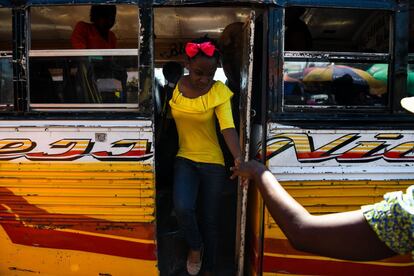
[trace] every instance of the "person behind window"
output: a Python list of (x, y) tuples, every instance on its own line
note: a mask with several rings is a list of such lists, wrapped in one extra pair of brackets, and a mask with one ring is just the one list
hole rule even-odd
[(240, 88), (240, 76), (243, 46), (243, 22), (235, 22), (226, 26), (223, 31), (220, 37), (219, 42), (220, 49), (222, 56), (222, 62), (223, 70), (227, 79), (227, 84), (231, 91), (237, 95), (239, 94)]
[[(230, 100), (233, 94), (227, 86), (221, 82), (213, 79), (220, 62), (220, 55), (215, 42), (207, 37), (203, 37), (186, 44), (185, 51), (187, 58), (186, 64), (189, 74), (182, 77), (175, 88), (170, 103), (172, 115), (176, 123), (179, 140), (179, 149), (175, 162), (173, 196), (174, 207), (179, 225), (190, 248), (187, 259), (187, 270), (190, 275), (198, 275), (203, 261), (204, 275), (212, 275), (216, 263), (215, 259), (218, 242), (218, 222), (220, 210), (220, 197), (223, 187), (226, 183), (226, 174), (223, 155), (217, 137), (215, 123), (217, 118), (226, 143), (233, 155), (234, 164), (239, 164), (241, 160), (241, 151), (237, 134), (232, 117)], [(200, 227), (196, 214), (197, 199), (200, 199)]]
[(75, 27), (71, 36), (71, 44), (74, 49), (111, 49), (116, 48), (117, 39), (114, 33), (110, 29), (114, 26), (115, 22), (116, 14), (116, 5), (92, 5), (90, 11), (90, 19), (91, 23), (87, 23), (82, 21), (78, 22)]
[(300, 17), (305, 13), (306, 9), (301, 7), (290, 7), (285, 9), (285, 51), (307, 51), (312, 50), (313, 47), (312, 36), (305, 22), (302, 21)]
[(162, 109), (164, 112), (167, 111), (168, 107), (168, 101), (171, 99), (172, 93), (179, 79), (183, 76), (184, 72), (184, 68), (183, 67), (180, 63), (172, 61), (165, 63), (162, 69), (162, 72), (166, 81), (166, 83), (163, 88), (163, 94), (161, 95)]
[[(101, 61), (97, 60), (92, 61), (84, 61), (80, 63), (79, 67), (77, 83), (82, 87), (75, 97), (76, 101), (98, 103), (125, 103), (128, 101), (126, 92), (127, 82), (127, 70), (120, 65), (111, 57), (104, 57)], [(73, 49), (111, 49), (116, 48), (117, 43), (117, 39), (115, 35), (110, 29), (114, 26), (116, 17), (116, 5), (92, 5), (90, 11), (90, 21), (93, 23), (88, 23), (81, 21), (77, 23), (71, 37), (71, 41)], [(119, 81), (122, 87), (121, 92), (117, 86), (117, 82), (113, 80)]]

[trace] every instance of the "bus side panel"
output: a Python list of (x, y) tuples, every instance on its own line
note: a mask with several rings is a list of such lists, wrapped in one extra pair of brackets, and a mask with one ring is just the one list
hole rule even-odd
[[(404, 190), (412, 183), (413, 175), (409, 157), (402, 158), (408, 147), (412, 147), (414, 136), (412, 132), (397, 131), (315, 130), (293, 128), (272, 124), (269, 129), (267, 149), (268, 165), (271, 170), (290, 194), (312, 214), (323, 214), (348, 211), (359, 209), (361, 205), (371, 204), (382, 200), (382, 195), (389, 191)], [(410, 255), (399, 256), (375, 262), (358, 262), (344, 261), (310, 254), (296, 250), (290, 245), (287, 239), (266, 209), (265, 211), (264, 226), (263, 275), (293, 274), (306, 275), (414, 275), (414, 264)]]
[(137, 271), (143, 275), (158, 275), (156, 265), (155, 228), (154, 217), (155, 199), (152, 139), (153, 135), (151, 122), (141, 121), (123, 127), (89, 122), (90, 126), (75, 126), (83, 123), (58, 126), (46, 126), (40, 125), (27, 127), (0, 126), (0, 275), (14, 275), (20, 272), (34, 272), (41, 275), (136, 275)]

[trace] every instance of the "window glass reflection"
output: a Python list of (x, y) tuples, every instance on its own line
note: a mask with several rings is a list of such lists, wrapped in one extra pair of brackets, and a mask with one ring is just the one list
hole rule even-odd
[(284, 105), (322, 106), (385, 106), (388, 104), (387, 86), (388, 64), (346, 63), (314, 62), (285, 62), (284, 72)]
[(8, 111), (12, 110), (13, 102), (13, 84), (12, 80), (13, 74), (11, 51), (12, 51), (12, 14), (11, 9), (0, 8), (0, 111)]
[(32, 57), (30, 64), (30, 97), (31, 103), (82, 103), (97, 104), (138, 103), (138, 61), (136, 56), (76, 56), (74, 57)]
[(414, 54), (412, 54), (409, 60), (408, 68), (407, 75), (408, 73), (407, 82), (407, 91), (409, 96), (414, 96)]
[(12, 109), (13, 101), (13, 89), (12, 74), (13, 76), (12, 60), (11, 56), (0, 56), (0, 110), (10, 110)]

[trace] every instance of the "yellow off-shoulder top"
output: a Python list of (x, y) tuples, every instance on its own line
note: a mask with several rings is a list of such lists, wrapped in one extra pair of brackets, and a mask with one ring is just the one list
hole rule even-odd
[(233, 94), (227, 86), (220, 81), (216, 81), (207, 93), (196, 98), (189, 98), (184, 96), (179, 90), (178, 85), (174, 89), (172, 97), (169, 103), (171, 107), (171, 112), (176, 124), (179, 140), (179, 149), (177, 156), (189, 159), (196, 162), (219, 164), (224, 165), (224, 158), (219, 144), (215, 126), (215, 118), (217, 117), (221, 130), (234, 127), (230, 100)]

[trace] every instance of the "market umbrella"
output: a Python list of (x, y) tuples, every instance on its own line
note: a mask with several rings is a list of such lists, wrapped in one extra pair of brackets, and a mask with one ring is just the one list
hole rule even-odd
[[(388, 64), (374, 64), (366, 71), (369, 73), (376, 79), (385, 82), (383, 83), (387, 83), (388, 73)], [(414, 68), (409, 68), (408, 73), (407, 83), (408, 89), (407, 87), (409, 96), (410, 95), (414, 95)]]
[(315, 67), (307, 72), (304, 72), (303, 82), (331, 82), (342, 77), (347, 76), (352, 78), (352, 83), (357, 85), (366, 86), (369, 88), (369, 94), (379, 96), (387, 92), (387, 87), (386, 83), (375, 78), (370, 74), (366, 71), (348, 66), (340, 65), (330, 65), (326, 67)]

